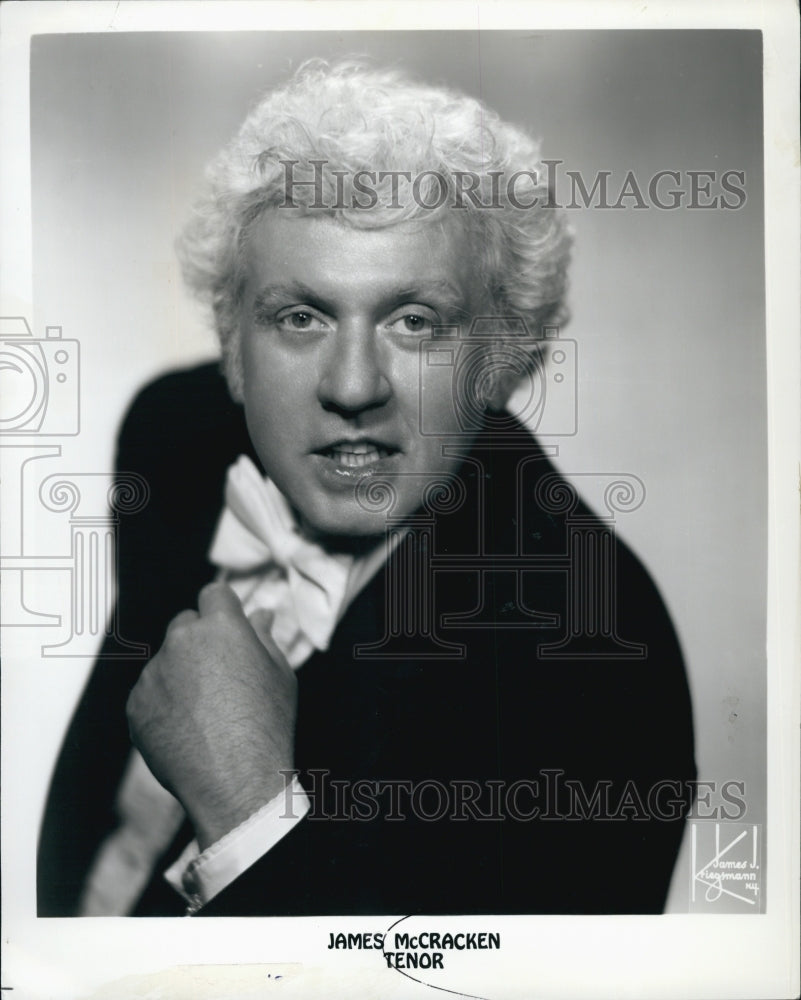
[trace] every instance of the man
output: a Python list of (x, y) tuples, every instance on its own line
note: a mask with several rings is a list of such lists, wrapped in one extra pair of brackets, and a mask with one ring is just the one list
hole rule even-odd
[(312, 63), (258, 104), (210, 170), (209, 191), (181, 240), (184, 274), (213, 310), (228, 392), (210, 367), (165, 377), (139, 395), (121, 432), (117, 466), (146, 477), (152, 500), (120, 533), (119, 617), (126, 634), (159, 650), (148, 664), (120, 668), (107, 644), (70, 728), (54, 778), (41, 836), (39, 914), (192, 913), (207, 915), (452, 912), (658, 912), (663, 906), (694, 776), (691, 713), (680, 649), (659, 595), (639, 563), (560, 478), (527, 430), (503, 412), (516, 375), (540, 384), (543, 334), (563, 321), (569, 238), (563, 216), (549, 206), (535, 143), (472, 99), (350, 63)]

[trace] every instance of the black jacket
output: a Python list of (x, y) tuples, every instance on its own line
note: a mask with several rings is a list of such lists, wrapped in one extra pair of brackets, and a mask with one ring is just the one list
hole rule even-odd
[[(463, 500), (433, 497), (398, 551), (351, 604), (325, 653), (317, 653), (300, 668), (296, 766), (313, 800), (312, 814), (200, 912), (205, 915), (480, 913), (637, 913), (662, 911), (695, 775), (691, 709), (682, 657), (670, 620), (649, 574), (603, 522), (583, 506), (553, 503), (565, 485), (527, 431), (517, 428), (500, 443), (488, 431), (480, 436), (459, 474)], [(253, 455), (240, 408), (232, 404), (214, 366), (167, 375), (144, 390), (134, 402), (119, 437), (118, 470), (144, 475), (152, 494), (145, 510), (123, 519), (120, 527), (118, 625), (124, 638), (158, 648), (170, 617), (196, 602), (198, 589), (214, 575), (205, 555), (220, 511), (225, 469), (242, 452)], [(38, 877), (39, 916), (71, 915), (97, 845), (114, 826), (113, 799), (129, 750), (124, 702), (145, 661), (116, 660), (111, 639), (104, 647), (66, 737), (52, 783), (41, 835)], [(184, 904), (159, 874), (192, 836), (187, 827), (175, 840), (139, 903), (138, 914), (181, 914)], [(569, 568), (585, 557), (609, 568), (597, 594), (589, 591), (590, 571)], [(406, 633), (391, 611), (400, 586), (402, 609), (418, 602), (420, 613)]]

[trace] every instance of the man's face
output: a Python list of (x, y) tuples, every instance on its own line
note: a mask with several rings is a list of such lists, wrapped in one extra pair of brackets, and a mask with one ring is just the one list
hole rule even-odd
[(354, 230), (333, 219), (271, 210), (253, 226), (246, 251), (246, 279), (241, 326), (245, 409), (250, 436), (267, 473), (297, 510), (306, 529), (335, 543), (384, 532), (385, 514), (365, 509), (355, 490), (375, 479), (389, 481), (398, 495), (391, 516), (406, 516), (416, 509), (434, 473), (440, 479), (455, 471), (461, 460), (443, 456), (441, 439), (420, 432), (420, 379), (426, 382), (426, 426), (447, 434), (459, 433), (452, 398), (452, 367), (420, 365), (419, 345), (439, 325), (467, 325), (478, 308), (478, 279), (459, 227), (406, 223), (380, 230)]

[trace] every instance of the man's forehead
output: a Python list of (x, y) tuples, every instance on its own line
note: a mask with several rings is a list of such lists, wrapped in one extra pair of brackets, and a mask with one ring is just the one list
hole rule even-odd
[(468, 308), (476, 296), (478, 267), (462, 226), (457, 220), (430, 223), (406, 222), (374, 229), (353, 227), (334, 217), (273, 209), (262, 216), (251, 230), (246, 246), (248, 281), (251, 294), (264, 300), (305, 291), (336, 298), (359, 291), (374, 298), (401, 298), (434, 297), (452, 307)]

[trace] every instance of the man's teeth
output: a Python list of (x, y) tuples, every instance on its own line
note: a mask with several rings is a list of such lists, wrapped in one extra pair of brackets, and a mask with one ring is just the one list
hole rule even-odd
[(338, 445), (329, 449), (329, 455), (340, 464), (346, 467), (355, 468), (362, 467), (375, 462), (388, 455), (389, 451), (369, 443), (358, 443)]

